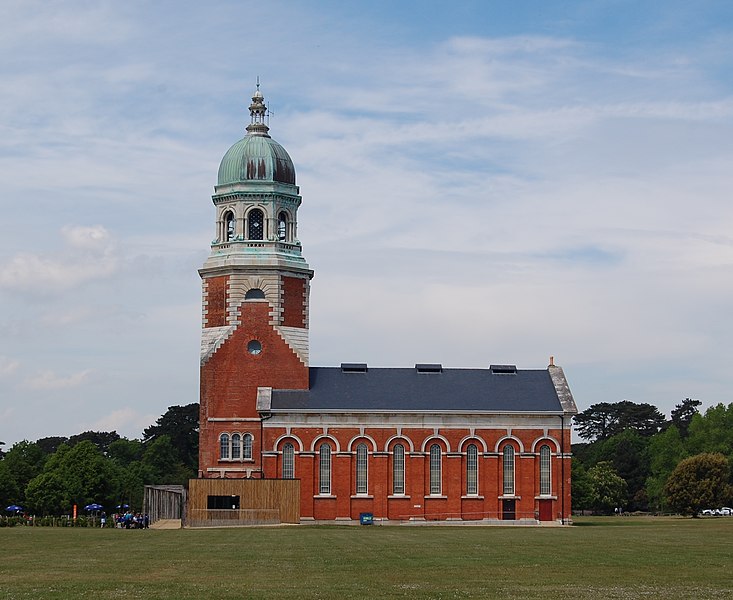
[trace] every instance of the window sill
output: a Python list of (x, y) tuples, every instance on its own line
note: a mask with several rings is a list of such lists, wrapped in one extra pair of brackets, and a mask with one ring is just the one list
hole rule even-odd
[(521, 496), (509, 495), (502, 495), (497, 498), (500, 500), (521, 500)]
[(460, 499), (469, 500), (484, 500), (484, 496), (476, 495), (464, 495), (460, 497), (462, 498)]
[(234, 459), (220, 458), (217, 462), (224, 463), (252, 463), (256, 462), (252, 458), (246, 459)]
[(558, 500), (557, 496), (553, 495), (538, 495), (540, 496), (535, 496), (535, 500)]
[(445, 495), (434, 494), (436, 495), (428, 495), (424, 496), (424, 499), (446, 499), (449, 497)]
[(336, 496), (334, 495), (328, 495), (325, 494), (321, 495), (314, 495), (313, 498), (316, 499), (336, 499)]
[(410, 495), (398, 494), (396, 495), (388, 495), (387, 498), (390, 499), (411, 499)]
[(373, 499), (374, 497), (373, 495), (367, 494), (354, 494), (356, 495), (351, 495), (351, 499)]

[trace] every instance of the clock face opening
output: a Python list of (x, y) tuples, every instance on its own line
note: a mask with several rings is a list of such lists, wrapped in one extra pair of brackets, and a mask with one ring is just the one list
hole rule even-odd
[(247, 349), (249, 353), (253, 355), (259, 355), (262, 351), (262, 343), (257, 340), (251, 340), (248, 344)]

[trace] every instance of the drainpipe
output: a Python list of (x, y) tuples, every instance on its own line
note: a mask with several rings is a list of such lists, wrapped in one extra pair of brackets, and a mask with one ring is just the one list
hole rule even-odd
[(274, 415), (260, 413), (260, 479), (265, 479), (264, 464), (263, 460), (264, 444), (264, 433), (263, 435), (264, 427), (264, 421), (269, 419)]
[(565, 525), (565, 456), (564, 433), (564, 416), (560, 415), (561, 423), (561, 452), (562, 456), (561, 461), (561, 473), (562, 477), (561, 486), (561, 491), (562, 495), (561, 502), (561, 524)]

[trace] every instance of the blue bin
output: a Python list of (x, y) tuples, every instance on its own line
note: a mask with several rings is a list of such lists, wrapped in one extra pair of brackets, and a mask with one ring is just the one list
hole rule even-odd
[(363, 525), (372, 525), (373, 523), (373, 513), (360, 513), (360, 524)]

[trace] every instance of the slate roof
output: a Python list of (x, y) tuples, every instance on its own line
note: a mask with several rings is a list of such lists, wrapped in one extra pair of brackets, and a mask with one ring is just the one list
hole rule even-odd
[(511, 374), (501, 374), (488, 369), (443, 369), (439, 372), (425, 373), (413, 368), (370, 368), (365, 372), (346, 372), (340, 367), (310, 367), (310, 390), (272, 390), (271, 412), (415, 412), (521, 412), (562, 414), (563, 408), (548, 370), (517, 370)]

